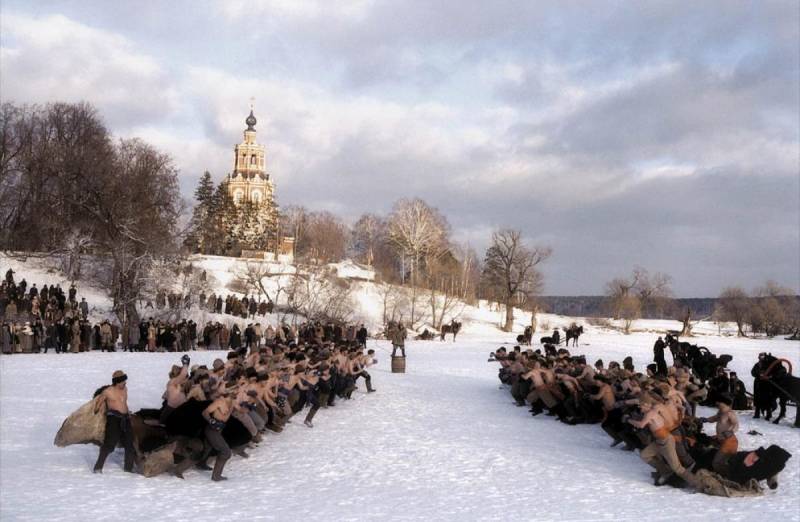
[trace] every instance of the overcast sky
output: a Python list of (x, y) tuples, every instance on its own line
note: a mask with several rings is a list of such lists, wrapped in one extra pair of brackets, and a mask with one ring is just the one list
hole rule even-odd
[(268, 167), (277, 186), (277, 202), (333, 211), (352, 221), (364, 211), (386, 213), (397, 198), (418, 196), (441, 209), (452, 225), (455, 239), (483, 251), (495, 227), (521, 228), (531, 243), (551, 244), (555, 252), (545, 268), (547, 294), (599, 294), (608, 279), (627, 274), (637, 265), (672, 274), (676, 296), (716, 296), (723, 286), (738, 284), (750, 289), (771, 278), (798, 291), (800, 284), (800, 10), (798, 2), (569, 2), (317, 0), (231, 0), (216, 2), (3, 1), (0, 10), (0, 94), (5, 102), (89, 101), (97, 107), (114, 135), (142, 137), (173, 155), (187, 199), (204, 169), (220, 180), (232, 167), (232, 147), (240, 141), (251, 97), (255, 97), (258, 137), (267, 147)]

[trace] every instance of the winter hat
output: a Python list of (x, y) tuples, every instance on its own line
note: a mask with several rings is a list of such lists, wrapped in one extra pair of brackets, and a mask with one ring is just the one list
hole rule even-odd
[(726, 393), (722, 393), (717, 397), (716, 402), (719, 403), (725, 404), (729, 406), (731, 406), (733, 401), (730, 395)]
[(112, 377), (112, 384), (116, 385), (117, 384), (121, 382), (123, 382), (127, 380), (127, 376), (123, 371), (119, 370), (113, 372)]

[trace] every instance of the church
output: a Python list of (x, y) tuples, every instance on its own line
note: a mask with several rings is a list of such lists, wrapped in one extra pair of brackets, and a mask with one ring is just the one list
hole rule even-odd
[(220, 185), (216, 199), (208, 205), (208, 217), (203, 220), (204, 225), (197, 239), (197, 252), (292, 262), (293, 256), (294, 238), (282, 236), (280, 232), (280, 216), (274, 197), (274, 185), (266, 166), (266, 147), (258, 143), (256, 133), (257, 121), (252, 104), (246, 120), (243, 141), (234, 147), (233, 168)]
[(244, 141), (234, 147), (235, 154), (233, 171), (227, 176), (227, 186), (229, 195), (236, 205), (250, 203), (265, 212), (274, 212), (273, 195), (274, 187), (269, 175), (266, 170), (265, 159), (265, 147), (256, 141), (256, 131), (255, 126), (257, 122), (251, 105), (251, 111), (245, 122), (247, 127), (244, 131)]

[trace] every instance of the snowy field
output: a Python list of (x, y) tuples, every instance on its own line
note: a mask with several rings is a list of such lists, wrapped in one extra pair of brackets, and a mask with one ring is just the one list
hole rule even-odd
[[(384, 342), (372, 343), (381, 361), (372, 372), (377, 393), (366, 395), (362, 387), (351, 402), (339, 401), (334, 409), (321, 410), (308, 430), (297, 417), (281, 434), (270, 433), (247, 461), (235, 456), (226, 467), (227, 483), (211, 483), (208, 472), (191, 470), (184, 481), (166, 475), (150, 479), (121, 472), (121, 449), (109, 458), (102, 476), (89, 472), (98, 452), (95, 446), (54, 447), (53, 438), (62, 421), (118, 368), (128, 372), (131, 409), (158, 406), (169, 366), (179, 358), (174, 354), (109, 354), (19, 355), (0, 357), (0, 520), (263, 520), (648, 520), (800, 520), (800, 431), (791, 427), (788, 419), (779, 427), (741, 414), (740, 446), (747, 449), (776, 442), (794, 455), (781, 475), (780, 487), (757, 498), (718, 498), (650, 485), (649, 469), (636, 455), (608, 447), (610, 441), (598, 425), (566, 426), (546, 416), (530, 417), (525, 408), (515, 408), (507, 391), (499, 388), (496, 363), (487, 363), (487, 354), (512, 336), (473, 333), (456, 342), (409, 342), (407, 374), (389, 373), (389, 346)], [(732, 365), (752, 388), (749, 372), (758, 352), (765, 350), (790, 359), (798, 369), (800, 344), (786, 341), (759, 341), (706, 336), (701, 342), (716, 352), (734, 354)], [(654, 335), (593, 332), (582, 337), (577, 353), (610, 361), (632, 353), (638, 368), (648, 362)], [(193, 362), (209, 364), (220, 352), (194, 352)], [(764, 435), (746, 435), (754, 428)]]

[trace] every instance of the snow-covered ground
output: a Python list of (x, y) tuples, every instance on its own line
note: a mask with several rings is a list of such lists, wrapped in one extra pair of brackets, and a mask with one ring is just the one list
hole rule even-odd
[[(530, 417), (525, 408), (515, 408), (507, 391), (498, 387), (496, 363), (487, 363), (487, 353), (514, 336), (478, 326), (456, 342), (409, 342), (406, 374), (391, 374), (388, 343), (370, 341), (381, 361), (372, 372), (377, 394), (359, 393), (316, 416), (314, 429), (305, 428), (298, 418), (280, 434), (270, 433), (247, 461), (234, 456), (225, 470), (230, 481), (215, 485), (206, 472), (190, 471), (184, 481), (167, 475), (149, 479), (121, 472), (121, 451), (109, 458), (103, 476), (89, 472), (98, 452), (95, 446), (73, 446), (62, 449), (53, 446), (53, 437), (66, 416), (89, 398), (96, 387), (108, 381), (114, 369), (124, 369), (128, 374), (131, 408), (158, 406), (169, 366), (177, 360), (176, 354), (87, 353), (0, 356), (0, 520), (104, 520), (109, 519), (196, 520), (382, 520), (705, 520), (715, 517), (731, 520), (800, 520), (800, 430), (792, 428), (788, 419), (780, 427), (741, 414), (740, 446), (747, 449), (776, 442), (794, 455), (781, 477), (780, 487), (757, 498), (718, 498), (650, 485), (649, 468), (634, 454), (610, 448), (608, 438), (597, 425), (566, 426), (546, 416)], [(626, 336), (592, 329), (575, 352), (618, 362), (630, 352), (639, 368), (649, 361), (654, 334), (639, 333)], [(767, 350), (800, 365), (800, 344), (786, 341), (764, 341), (708, 336), (701, 341), (713, 351), (735, 355), (731, 367), (747, 377), (758, 352)], [(192, 360), (208, 365), (220, 352), (195, 352)], [(753, 428), (764, 435), (747, 435)]]

